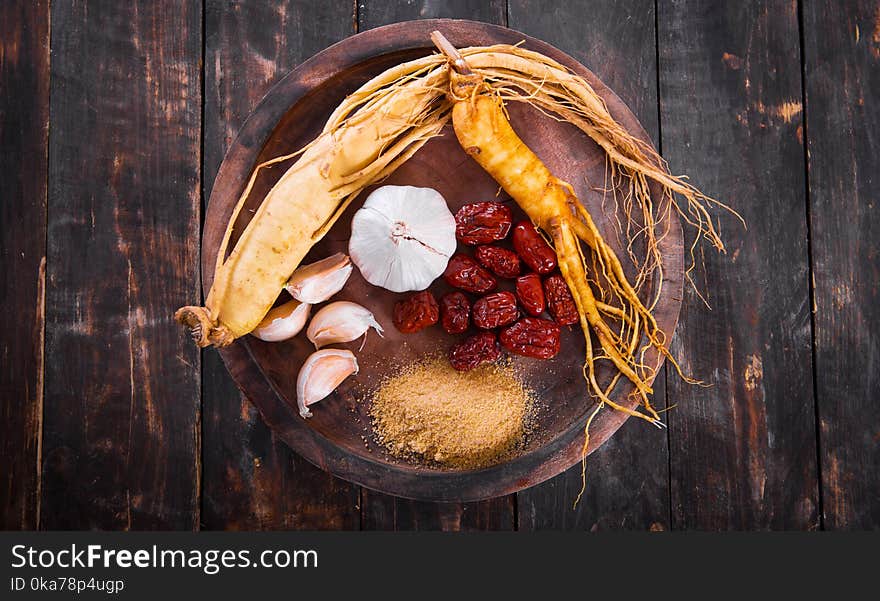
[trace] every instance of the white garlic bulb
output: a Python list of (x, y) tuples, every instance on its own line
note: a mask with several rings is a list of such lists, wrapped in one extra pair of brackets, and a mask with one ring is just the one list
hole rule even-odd
[(295, 336), (303, 329), (310, 313), (311, 305), (306, 303), (302, 303), (296, 300), (292, 300), (284, 304), (270, 310), (258, 326), (251, 332), (255, 337), (268, 342), (274, 342), (286, 340)]
[(308, 407), (330, 395), (347, 377), (358, 372), (359, 368), (355, 356), (351, 351), (340, 349), (323, 349), (315, 352), (308, 357), (301, 368), (297, 380), (297, 402), (300, 414), (304, 419), (313, 416)]
[(351, 275), (353, 268), (349, 256), (343, 253), (337, 253), (322, 260), (297, 268), (288, 281), (284, 288), (296, 299), (305, 303), (315, 304), (325, 301), (341, 290)]
[(329, 344), (348, 342), (363, 336), (371, 326), (381, 335), (383, 330), (370, 311), (359, 304), (347, 301), (338, 301), (329, 304), (316, 313), (309, 324), (306, 336), (318, 349)]
[(361, 209), (357, 211), (352, 221), (352, 231), (349, 243), (349, 254), (368, 283), (396, 292), (424, 290), (444, 272), (449, 259), (456, 249), (455, 220), (444, 199), (435, 189), (407, 186), (388, 186), (379, 187), (369, 195)]

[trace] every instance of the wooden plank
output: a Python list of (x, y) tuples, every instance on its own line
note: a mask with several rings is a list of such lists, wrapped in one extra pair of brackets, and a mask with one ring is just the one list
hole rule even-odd
[[(361, 511), (363, 528), (373, 530), (505, 530), (514, 528), (514, 507), (515, 499), (513, 495), (476, 503), (431, 503), (411, 501), (364, 489), (362, 493)], [(435, 3), (404, 3), (385, 0), (364, 0), (358, 4), (358, 27), (360, 31), (399, 21), (429, 18), (461, 18), (506, 25), (506, 3), (502, 0), (492, 0), (488, 2), (475, 2), (467, 0), (453, 0)]]
[(0, 474), (0, 530), (36, 529), (39, 523), (40, 469), (40, 450), (43, 392), (43, 360), (48, 123), (49, 115), (49, 11), (48, 0), (33, 2), (7, 2), (0, 5), (0, 89), (6, 91), (0, 98), (0, 173), (0, 247), (0, 296), (7, 316), (0, 322), (0, 451), (4, 464)]
[(788, 2), (708, 4), (683, 0), (659, 5), (658, 24), (662, 145), (673, 172), (685, 172), (707, 193), (732, 204), (749, 224), (746, 231), (730, 216), (719, 214), (728, 253), (722, 256), (707, 248), (695, 274), (713, 309), (707, 309), (689, 286), (673, 351), (685, 371), (712, 384), (710, 388), (691, 386), (669, 377), (668, 400), (678, 407), (669, 414), (673, 529), (807, 529), (819, 527), (811, 342), (802, 109), (797, 3)]
[(45, 406), (41, 528), (51, 529), (193, 529), (199, 524), (199, 353), (171, 317), (177, 306), (199, 300), (197, 280), (199, 214), (201, 5), (151, 0), (125, 3), (52, 3), (52, 64), (49, 193)]
[[(573, 502), (582, 486), (581, 467), (576, 466), (544, 484), (526, 490), (518, 494), (518, 523), (521, 530), (552, 529), (579, 530), (615, 529), (643, 529), (664, 530), (669, 528), (668, 446), (665, 433), (630, 420), (606, 444), (588, 458), (587, 488), (579, 505), (573, 509)], [(634, 0), (581, 3), (571, 0), (510, 0), (509, 21), (511, 27), (542, 39), (570, 54), (592, 70), (626, 102), (655, 141), (659, 140), (657, 101), (657, 68), (655, 46), (655, 6)], [(655, 397), (661, 407), (665, 402), (665, 378), (662, 372), (655, 382)]]
[(358, 4), (358, 30), (362, 31), (395, 22), (420, 19), (445, 18), (466, 19), (506, 25), (507, 4), (505, 0), (445, 0), (441, 2), (401, 2), (394, 0), (360, 0)]
[(465, 503), (435, 503), (414, 501), (380, 493), (363, 488), (362, 493), (362, 526), (363, 530), (408, 531), (435, 530), (452, 531), (493, 531), (514, 529), (514, 513), (513, 494), (484, 501)]
[(880, 224), (876, 186), (880, 181), (880, 114), (874, 105), (880, 85), (880, 9), (876, 2), (863, 1), (843, 3), (810, 0), (803, 4), (803, 17), (810, 208), (815, 307), (815, 350), (824, 522), (828, 529), (877, 529), (880, 525), (880, 381)]
[[(314, 467), (275, 438), (254, 407), (240, 394), (215, 350), (204, 351), (203, 382), (203, 527), (211, 529), (357, 529), (360, 521), (357, 507), (359, 488)], [(244, 120), (272, 85), (300, 62), (329, 45), (354, 32), (354, 4), (348, 0), (323, 3), (303, 3), (281, 0), (270, 2), (224, 2), (209, 0), (206, 6), (205, 136), (204, 199), (208, 198), (222, 158)]]

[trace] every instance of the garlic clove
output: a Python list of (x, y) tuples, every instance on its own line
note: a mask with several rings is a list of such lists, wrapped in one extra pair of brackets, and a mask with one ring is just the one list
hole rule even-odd
[(308, 357), (301, 368), (297, 380), (297, 402), (300, 414), (304, 419), (313, 416), (308, 407), (330, 395), (347, 377), (358, 372), (357, 360), (352, 352), (344, 349), (323, 349), (315, 352)]
[(322, 260), (297, 268), (284, 287), (295, 299), (305, 303), (315, 304), (325, 301), (341, 290), (351, 275), (353, 268), (349, 256), (343, 253), (337, 253)]
[(310, 313), (311, 305), (296, 300), (292, 300), (269, 311), (261, 322), (251, 333), (261, 340), (269, 342), (276, 342), (289, 339), (297, 335), (305, 325)]
[(450, 257), (456, 249), (455, 220), (444, 199), (435, 189), (392, 185), (379, 187), (370, 194), (353, 218), (349, 250), (352, 259), (368, 282), (395, 292), (425, 289), (443, 273)]
[(381, 326), (375, 319), (372, 313), (364, 307), (356, 303), (345, 301), (338, 301), (329, 304), (316, 313), (310, 322), (306, 336), (318, 349), (329, 344), (348, 342), (356, 339), (365, 334), (370, 327), (374, 328), (381, 337), (383, 330)]

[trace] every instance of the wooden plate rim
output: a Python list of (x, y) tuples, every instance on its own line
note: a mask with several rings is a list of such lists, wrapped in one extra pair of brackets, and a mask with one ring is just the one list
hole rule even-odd
[[(545, 54), (588, 80), (624, 127), (651, 144), (651, 139), (627, 106), (587, 68), (550, 44), (501, 26), (465, 20), (433, 19), (391, 24), (351, 36), (316, 54), (286, 75), (265, 96), (244, 123), (221, 164), (206, 211), (202, 242), (202, 282), (206, 295), (212, 283), (214, 258), (238, 194), (229, 194), (230, 189), (242, 190), (241, 173), (249, 174), (261, 150), (284, 114), (311, 90), (329, 80), (340, 71), (382, 54), (430, 48), (429, 33), (438, 28), (457, 46), (467, 46), (525, 42), (526, 47)], [(517, 492), (553, 477), (581, 460), (584, 420), (575, 423), (553, 443), (496, 466), (469, 472), (423, 472), (412, 466), (391, 464), (351, 454), (311, 428), (279, 395), (252, 356), (245, 337), (218, 351), (241, 392), (258, 408), (265, 421), (280, 439), (315, 465), (339, 477), (380, 492), (418, 500), (446, 502), (473, 501)], [(667, 332), (674, 332), (680, 312), (683, 282), (682, 231), (680, 221), (675, 217), (661, 245), (668, 302), (658, 305), (657, 323)], [(593, 424), (589, 454), (600, 446), (628, 419), (626, 414), (604, 410)]]

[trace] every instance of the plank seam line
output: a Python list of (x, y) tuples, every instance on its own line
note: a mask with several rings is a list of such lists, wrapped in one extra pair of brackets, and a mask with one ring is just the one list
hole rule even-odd
[(804, 14), (803, 0), (798, 0), (797, 9), (799, 40), (799, 53), (801, 73), (801, 100), (803, 109), (802, 113), (805, 205), (808, 264), (808, 278), (811, 349), (811, 368), (816, 450), (816, 466), (818, 517), (820, 530), (825, 530), (824, 501), (821, 442), (821, 432), (816, 357), (816, 305), (811, 205), (809, 144), (808, 113), (806, 85), (806, 60)]
[(40, 530), (41, 524), (42, 493), (43, 430), (45, 410), (45, 358), (46, 352), (45, 345), (46, 323), (46, 287), (48, 280), (48, 235), (49, 213), (50, 170), (51, 134), (51, 115), (52, 63), (51, 59), (52, 35), (52, 5), (51, 0), (47, 0), (46, 9), (48, 13), (46, 17), (47, 25), (47, 63), (46, 72), (48, 77), (46, 102), (47, 124), (45, 137), (46, 151), (45, 156), (46, 182), (44, 202), (45, 206), (44, 217), (42, 273), (39, 277), (38, 283), (41, 289), (40, 307), (41, 311), (38, 372), (38, 418), (37, 449), (35, 461), (36, 475), (35, 508), (35, 530)]
[[(661, 75), (660, 64), (659, 19), (659, 1), (654, 0), (655, 64), (655, 74), (657, 117), (657, 150), (661, 157), (663, 153), (662, 119), (660, 79)], [(672, 447), (671, 442), (672, 428), (668, 427), (665, 432), (667, 448), (667, 510), (668, 528), (673, 529), (672, 474)], [(666, 361), (663, 366), (664, 390), (664, 401), (667, 412), (667, 424), (671, 425), (673, 417), (669, 411), (669, 374)], [(674, 331), (670, 337), (670, 345), (674, 336)]]
[[(206, 205), (205, 192), (205, 172), (204, 167), (205, 147), (206, 87), (205, 83), (206, 55), (206, 22), (207, 0), (202, 0), (200, 20), (200, 54), (199, 81), (200, 93), (199, 162), (199, 213), (198, 217), (199, 229), (196, 276), (198, 296), (204, 302), (201, 278), (201, 244), (204, 225), (204, 217)], [(199, 349), (198, 356), (198, 371), (199, 391), (195, 432), (196, 436), (196, 450), (194, 454), (196, 458), (196, 466), (195, 485), (197, 498), (195, 505), (195, 518), (192, 527), (195, 531), (201, 531), (201, 516), (203, 512), (204, 491), (203, 421), (204, 375), (203, 365), (205, 349)]]

